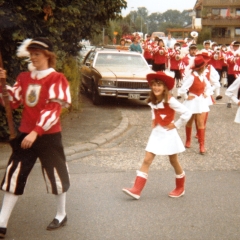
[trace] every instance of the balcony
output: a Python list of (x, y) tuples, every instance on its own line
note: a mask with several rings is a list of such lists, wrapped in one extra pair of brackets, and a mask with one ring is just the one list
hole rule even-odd
[(233, 26), (237, 27), (235, 26), (240, 26), (240, 19), (239, 17), (233, 18), (224, 18), (213, 17), (209, 18), (202, 18), (202, 25), (205, 26)]
[(213, 37), (212, 36), (211, 41), (216, 42), (220, 45), (221, 44), (232, 44), (230, 43), (237, 40), (238, 42), (240, 39), (240, 37), (230, 38), (232, 37)]
[(216, 7), (220, 7), (225, 6), (227, 7), (240, 6), (239, 0), (227, 0), (229, 1), (223, 0), (203, 0), (203, 7), (211, 6)]

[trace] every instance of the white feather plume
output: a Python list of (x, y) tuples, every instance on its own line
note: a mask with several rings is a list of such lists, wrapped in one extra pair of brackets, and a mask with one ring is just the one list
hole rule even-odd
[(25, 39), (19, 47), (18, 46), (17, 52), (17, 56), (20, 57), (27, 57), (29, 58), (30, 56), (29, 51), (28, 53), (27, 48), (32, 40), (33, 39)]

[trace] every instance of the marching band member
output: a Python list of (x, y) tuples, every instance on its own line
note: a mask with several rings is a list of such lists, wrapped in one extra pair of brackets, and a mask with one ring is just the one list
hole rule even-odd
[(147, 34), (147, 39), (143, 42), (142, 47), (143, 51), (144, 49), (144, 53), (143, 55), (146, 60), (150, 66), (151, 64), (152, 66), (152, 48), (151, 35)]
[[(236, 41), (235, 41), (231, 43), (232, 47), (232, 50), (227, 52), (226, 55), (226, 59), (228, 66), (228, 73), (227, 77), (228, 83), (227, 87), (231, 86), (235, 79), (235, 74), (237, 74), (237, 71), (239, 67), (238, 64), (238, 60), (240, 56), (239, 52), (239, 48), (240, 42)], [(231, 99), (229, 98), (227, 105), (228, 108), (231, 108)]]
[[(53, 51), (53, 44), (46, 38), (39, 37), (34, 39), (26, 39), (20, 47), (24, 52), (18, 52), (18, 56), (23, 57), (30, 57), (33, 66), (32, 71), (20, 73), (14, 86), (8, 88), (12, 108), (16, 108), (20, 105), (24, 106), (18, 135), (13, 141), (12, 145), (13, 151), (9, 159), (7, 168), (1, 184), (1, 190), (5, 191), (0, 216), (0, 238), (4, 238), (7, 230), (7, 225), (12, 211), (20, 195), (23, 194), (29, 175), (37, 160), (39, 158), (42, 167), (42, 171), (47, 187), (48, 192), (55, 195), (57, 206), (57, 214), (51, 223), (47, 226), (47, 230), (55, 230), (65, 225), (67, 221), (67, 217), (65, 209), (66, 199), (66, 193), (70, 187), (69, 175), (62, 143), (60, 118), (61, 108), (70, 106), (71, 100), (68, 81), (63, 74), (55, 71), (56, 56)], [(0, 77), (6, 77), (5, 71), (0, 69)], [(25, 51), (27, 55), (21, 56)]]
[[(181, 55), (181, 47), (180, 43), (176, 42), (173, 49), (169, 49), (168, 54), (168, 56), (170, 60), (170, 71), (174, 72), (174, 77), (176, 82), (176, 86), (178, 89), (181, 85), (182, 76), (180, 71)], [(181, 97), (178, 93), (177, 99), (181, 98)]]
[[(225, 93), (225, 95), (229, 97), (232, 101), (238, 105), (238, 108), (234, 122), (235, 121), (236, 123), (240, 123), (240, 74), (238, 74), (236, 75), (236, 79), (227, 89)], [(240, 68), (239, 69), (239, 73), (240, 73)], [(240, 62), (239, 65), (240, 66)]]
[(211, 41), (209, 40), (207, 40), (203, 42), (203, 48), (204, 46), (203, 50), (204, 49), (208, 52), (210, 53), (208, 54), (212, 54), (211, 45)]
[(158, 45), (153, 48), (154, 61), (153, 70), (156, 71), (165, 71), (166, 67), (166, 58), (168, 54), (168, 52), (166, 48), (165, 47), (164, 43), (162, 39), (159, 39), (158, 41)]
[[(220, 48), (216, 42), (213, 42), (212, 45), (212, 55), (211, 59), (209, 63), (210, 64), (215, 68), (221, 78), (222, 74), (222, 63), (223, 57), (222, 52)], [(222, 99), (218, 97), (217, 96), (216, 100)]]
[(224, 87), (227, 87), (227, 77), (228, 65), (226, 61), (227, 47), (227, 46), (223, 44), (222, 46), (221, 44), (221, 48), (220, 52), (221, 50), (222, 60), (221, 58), (222, 64), (222, 75), (220, 81)]
[(206, 63), (203, 57), (200, 55), (195, 57), (194, 61), (194, 65), (192, 67), (192, 72), (184, 81), (179, 91), (184, 96), (185, 100), (183, 103), (193, 114), (190, 120), (187, 122), (185, 130), (186, 130), (186, 140), (185, 147), (190, 148), (191, 144), (191, 140), (192, 126), (194, 120), (196, 117), (197, 125), (198, 137), (200, 154), (205, 154), (205, 126), (204, 122), (206, 113), (210, 111), (209, 107), (209, 103), (207, 97), (212, 94), (212, 89), (210, 83), (204, 75), (204, 71), (205, 69)]
[[(178, 134), (177, 129), (189, 120), (191, 116), (191, 112), (182, 104), (169, 94), (169, 92), (174, 86), (174, 79), (163, 72), (159, 72), (155, 73), (147, 74), (147, 79), (151, 89), (151, 91), (148, 103), (151, 108), (152, 114), (152, 131), (145, 150), (146, 151), (145, 156), (140, 169), (138, 170), (134, 185), (132, 188), (123, 188), (121, 191), (135, 199), (139, 199), (142, 191), (147, 181), (149, 169), (156, 155), (168, 155), (170, 162), (174, 169), (176, 176), (175, 183), (176, 181), (176, 188), (167, 195), (170, 197), (177, 198), (183, 196), (185, 192), (185, 174), (178, 160), (178, 153), (185, 151), (183, 144)], [(180, 117), (175, 123), (174, 118), (175, 112), (180, 113)]]

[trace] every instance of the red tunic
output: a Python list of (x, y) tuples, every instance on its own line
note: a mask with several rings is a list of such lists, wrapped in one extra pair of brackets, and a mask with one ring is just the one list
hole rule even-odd
[[(170, 108), (168, 103), (163, 103), (164, 107), (165, 108), (162, 108), (154, 109), (155, 119), (154, 121), (155, 125), (159, 124), (161, 126), (166, 126), (170, 124), (174, 119), (175, 115), (175, 111), (171, 108)], [(165, 116), (160, 116), (163, 115)]]
[(200, 80), (199, 77), (198, 77), (194, 75), (192, 76), (194, 76), (194, 80), (193, 83), (189, 89), (189, 93), (190, 92), (198, 96), (199, 96), (204, 93), (205, 86), (206, 86), (205, 82)]
[[(22, 72), (17, 78), (17, 80), (13, 87), (8, 87), (8, 91), (11, 97), (11, 108), (17, 108), (21, 104), (23, 105), (23, 109), (21, 123), (19, 128), (20, 132), (29, 133), (34, 130), (38, 133), (38, 135), (54, 133), (61, 131), (60, 120), (61, 107), (65, 104), (70, 106), (71, 100), (68, 82), (63, 74), (57, 72), (53, 72), (46, 76), (40, 79), (35, 79), (31, 78), (31, 72)], [(1, 93), (1, 87), (0, 90)]]

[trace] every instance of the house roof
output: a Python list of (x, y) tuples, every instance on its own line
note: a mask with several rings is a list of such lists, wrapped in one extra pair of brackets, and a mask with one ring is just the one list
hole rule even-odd
[(196, 0), (196, 2), (193, 9), (195, 10), (200, 7), (201, 7), (203, 0)]

